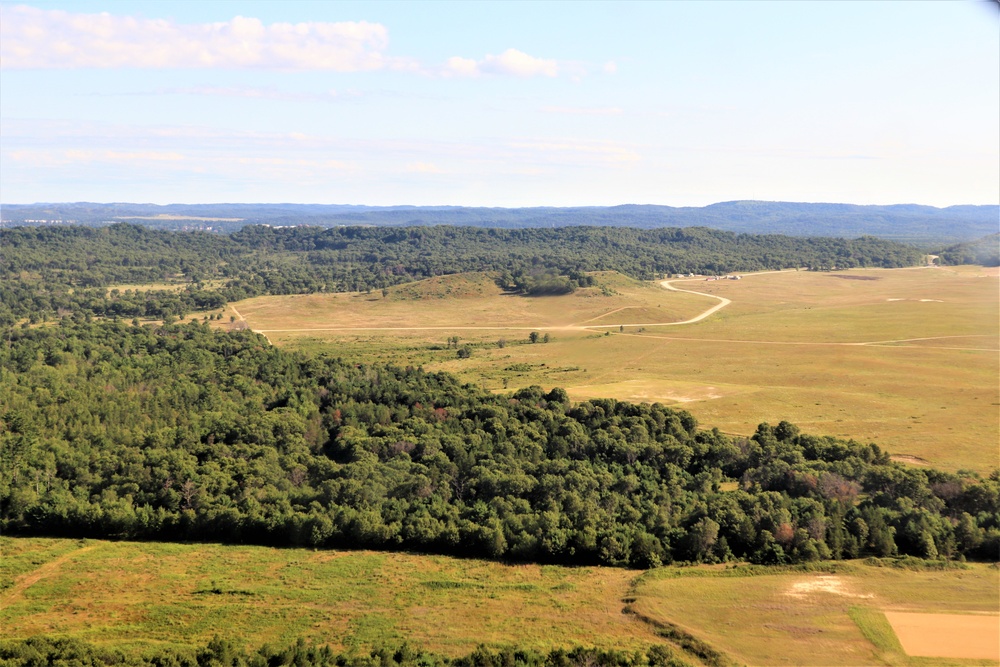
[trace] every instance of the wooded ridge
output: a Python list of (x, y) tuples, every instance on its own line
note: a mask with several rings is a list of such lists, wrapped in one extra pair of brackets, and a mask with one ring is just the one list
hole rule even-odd
[[(161, 318), (222, 307), (226, 302), (264, 294), (364, 291), (440, 275), (474, 271), (496, 272), (501, 285), (536, 294), (558, 292), (586, 281), (585, 272), (614, 270), (643, 280), (679, 273), (719, 274), (802, 267), (818, 270), (863, 267), (893, 268), (918, 264), (922, 254), (912, 247), (871, 237), (857, 239), (807, 238), (772, 235), (746, 235), (701, 228), (649, 230), (587, 227), (505, 230), (445, 226), (405, 228), (349, 227), (326, 229), (316, 227), (282, 228), (250, 226), (230, 235), (159, 231), (127, 223), (103, 228), (69, 227), (28, 227), (0, 230), (3, 261), (0, 271), (0, 326), (28, 317), (33, 323), (54, 317), (60, 311), (104, 316)], [(107, 290), (111, 286), (172, 282), (183, 289)]]

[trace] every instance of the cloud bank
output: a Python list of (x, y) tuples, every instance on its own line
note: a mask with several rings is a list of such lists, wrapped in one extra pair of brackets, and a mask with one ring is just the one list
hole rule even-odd
[(367, 22), (320, 22), (263, 24), (259, 19), (238, 16), (227, 22), (195, 24), (181, 24), (163, 19), (151, 19), (107, 14), (81, 14), (22, 6), (0, 7), (0, 61), (5, 69), (134, 68), (251, 68), (327, 70), (349, 72), (388, 68), (404, 69), (416, 66), (407, 60), (389, 58), (383, 53), (388, 44), (387, 30), (382, 24)]
[(226, 22), (183, 24), (168, 20), (109, 14), (87, 14), (41, 9), (23, 5), (11, 7), (0, 5), (0, 66), (5, 69), (104, 69), (127, 68), (152, 69), (242, 69), (319, 70), (350, 72), (382, 70), (409, 71), (449, 77), (475, 77), (485, 74), (531, 77), (535, 76), (556, 77), (560, 72), (556, 60), (537, 58), (513, 48), (478, 60), (454, 56), (436, 71), (426, 71), (415, 59), (387, 56), (388, 30), (382, 24), (363, 21), (280, 23), (266, 25), (256, 18), (238, 16)]

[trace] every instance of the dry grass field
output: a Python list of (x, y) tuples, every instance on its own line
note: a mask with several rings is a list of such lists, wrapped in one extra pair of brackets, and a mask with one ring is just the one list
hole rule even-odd
[[(113, 290), (123, 293), (128, 290), (135, 292), (164, 291), (172, 291), (176, 292), (183, 291), (193, 283), (183, 280), (181, 276), (177, 276), (177, 280), (172, 282), (164, 282), (133, 284), (118, 284), (111, 286), (106, 289), (106, 293), (110, 295)], [(205, 288), (213, 288), (221, 286), (225, 281), (221, 280), (206, 280), (201, 283)]]
[[(447, 276), (392, 288), (385, 297), (380, 293), (261, 297), (240, 302), (229, 309), (276, 344), (353, 358), (446, 370), (497, 391), (535, 384), (565, 387), (574, 400), (603, 397), (681, 405), (706, 425), (734, 434), (750, 434), (761, 421), (791, 420), (808, 432), (875, 442), (895, 454), (951, 470), (970, 469), (986, 472), (1000, 465), (997, 443), (1000, 438), (1000, 283), (996, 269), (959, 267), (888, 270), (856, 270), (833, 273), (794, 271), (749, 275), (738, 281), (673, 281), (675, 287), (730, 299), (730, 304), (699, 323), (655, 327), (659, 323), (684, 321), (719, 303), (715, 298), (671, 291), (613, 274), (598, 274), (598, 286), (565, 296), (533, 298), (503, 295), (486, 275)], [(472, 348), (472, 357), (460, 360), (445, 342), (453, 335)], [(527, 344), (531, 330), (551, 334), (548, 344)]]
[[(885, 665), (940, 667), (947, 665), (996, 665), (1000, 658), (1000, 570), (996, 566), (977, 564), (964, 570), (914, 571), (869, 566), (859, 562), (831, 564), (831, 572), (783, 572), (734, 577), (737, 570), (701, 568), (653, 570), (637, 584), (635, 608), (644, 615), (671, 622), (727, 654), (737, 662), (752, 665), (828, 666)], [(960, 624), (993, 627), (993, 634), (980, 637), (980, 644), (991, 642), (996, 656), (972, 660), (953, 658), (965, 648), (955, 644), (953, 636), (925, 629), (932, 657), (908, 656), (885, 617), (902, 611), (943, 614)]]
[(381, 292), (363, 293), (318, 294), (251, 298), (235, 305), (254, 330), (278, 334), (315, 330), (326, 332), (355, 329), (376, 330), (384, 329), (440, 331), (480, 330), (499, 332), (510, 330), (513, 335), (526, 336), (529, 330), (560, 330), (628, 322), (671, 322), (693, 316), (704, 309), (705, 297), (676, 293), (665, 299), (663, 289), (652, 283), (642, 283), (614, 273), (597, 274), (598, 286), (579, 290), (569, 295), (535, 298), (504, 294), (487, 274), (466, 274), (438, 277), (390, 288), (384, 297)]
[(644, 573), (619, 569), (500, 564), (435, 556), (209, 545), (0, 538), (0, 624), (5, 638), (17, 639), (37, 634), (76, 638), (133, 652), (159, 646), (198, 646), (219, 633), (252, 649), (265, 643), (285, 644), (300, 636), (347, 651), (364, 651), (373, 645), (397, 646), (405, 642), (449, 657), (469, 653), (480, 643), (495, 647), (515, 645), (540, 651), (577, 645), (640, 650), (665, 641), (636, 615), (623, 613), (626, 604), (644, 617), (677, 626), (742, 665), (898, 665), (902, 666), (989, 665), (997, 661), (949, 659), (947, 653), (928, 658), (908, 657), (885, 617), (897, 612), (947, 614), (953, 619), (997, 619), (1000, 569), (979, 564), (944, 571), (908, 571), (853, 562), (829, 564), (829, 572), (711, 566), (657, 569)]
[(161, 645), (202, 645), (218, 633), (253, 649), (266, 643), (284, 644), (300, 636), (348, 650), (409, 643), (446, 656), (469, 654), (480, 642), (493, 647), (515, 645), (540, 650), (579, 645), (626, 649), (641, 649), (659, 641), (645, 624), (621, 613), (621, 600), (637, 573), (613, 568), (572, 568), (530, 565), (510, 566), (474, 560), (373, 552), (316, 551), (232, 546), (0, 538), (0, 624), (5, 638), (23, 638), (38, 634), (67, 636), (130, 650)]

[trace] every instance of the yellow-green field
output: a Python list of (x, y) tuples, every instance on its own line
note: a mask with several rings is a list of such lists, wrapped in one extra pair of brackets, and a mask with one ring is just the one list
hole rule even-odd
[[(888, 270), (856, 270), (833, 273), (793, 271), (747, 275), (741, 280), (674, 280), (675, 287), (713, 296), (670, 291), (615, 274), (597, 274), (597, 285), (566, 296), (535, 298), (504, 295), (486, 275), (447, 276), (392, 288), (386, 293), (260, 297), (233, 304), (228, 313), (244, 320), (278, 345), (320, 351), (364, 361), (386, 361), (448, 371), (497, 391), (535, 384), (564, 387), (575, 401), (596, 397), (677, 404), (695, 415), (703, 425), (749, 435), (761, 421), (791, 420), (807, 432), (871, 441), (908, 460), (953, 470), (965, 468), (986, 472), (1000, 465), (997, 443), (1000, 438), (1000, 283), (996, 269), (961, 267)], [(719, 303), (717, 296), (732, 302), (700, 322), (669, 326), (657, 324), (687, 321)], [(445, 342), (454, 335), (472, 348), (472, 357), (460, 360)], [(549, 343), (527, 344), (531, 330), (550, 335)]]
[(942, 637), (938, 655), (933, 658), (914, 658), (906, 656), (884, 614), (893, 611), (933, 612), (976, 618), (988, 615), (1000, 629), (1000, 568), (978, 564), (966, 570), (912, 571), (868, 566), (858, 561), (835, 566), (832, 572), (791, 572), (732, 577), (733, 571), (705, 568), (653, 570), (636, 585), (634, 607), (640, 614), (671, 621), (739, 662), (752, 665), (824, 666), (884, 664), (934, 666), (969, 664), (995, 665), (1000, 659), (1000, 647), (994, 659), (970, 660), (948, 659), (948, 637)]
[[(991, 661), (907, 657), (884, 618), (885, 611), (997, 614), (1000, 571), (995, 566), (971, 565), (962, 570), (910, 571), (873, 567), (860, 562), (830, 564), (830, 572), (720, 568), (663, 568), (645, 573), (618, 569), (499, 564), (434, 556), (231, 546), (0, 538), (0, 624), (5, 638), (16, 639), (38, 634), (76, 638), (133, 652), (157, 646), (199, 646), (218, 633), (253, 649), (265, 643), (280, 645), (301, 637), (349, 651), (406, 642), (445, 656), (468, 654), (480, 643), (493, 647), (516, 645), (541, 651), (577, 645), (639, 650), (664, 641), (642, 617), (677, 626), (738, 662), (754, 665), (986, 665)], [(626, 604), (638, 614), (623, 614)]]
[[(116, 290), (122, 293), (128, 290), (136, 292), (163, 291), (182, 291), (192, 285), (193, 283), (183, 280), (178, 276), (176, 281), (168, 282), (147, 283), (137, 284), (119, 284), (108, 287), (106, 291), (109, 295)], [(226, 281), (220, 280), (209, 280), (199, 283), (206, 288), (215, 288), (220, 286)]]
[(199, 645), (220, 633), (254, 648), (265, 643), (286, 644), (299, 636), (345, 649), (410, 643), (446, 656), (468, 654), (480, 643), (495, 646), (516, 645), (539, 650), (578, 645), (637, 650), (659, 641), (646, 624), (623, 614), (621, 600), (637, 573), (615, 568), (573, 568), (530, 565), (510, 566), (474, 560), (363, 551), (317, 551), (231, 546), (0, 538), (3, 556), (0, 566), (0, 622), (5, 637), (22, 638), (37, 634), (69, 636), (96, 643), (135, 648), (158, 645)]

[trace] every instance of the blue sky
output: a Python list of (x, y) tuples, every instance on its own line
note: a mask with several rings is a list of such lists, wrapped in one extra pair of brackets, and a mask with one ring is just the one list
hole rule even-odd
[(156, 1), (0, 3), (0, 200), (7, 204), (45, 201), (238, 202), (524, 206), (645, 204), (700, 205), (735, 199), (948, 205), (1000, 203), (1000, 13), (984, 2), (505, 2), (501, 3)]

